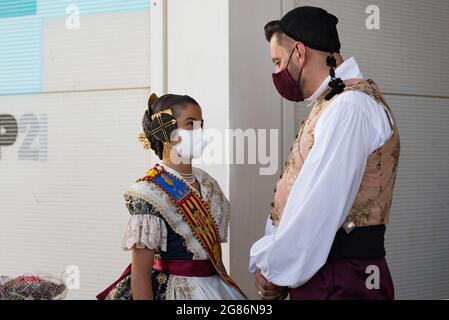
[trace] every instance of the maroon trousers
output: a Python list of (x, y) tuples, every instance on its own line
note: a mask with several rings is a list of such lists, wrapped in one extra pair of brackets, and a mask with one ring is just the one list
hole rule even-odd
[(346, 299), (381, 300), (386, 299), (390, 300), (394, 299), (394, 287), (390, 273), (385, 258), (377, 259), (348, 259), (330, 260), (305, 284), (297, 288), (290, 290), (290, 300), (333, 300)]

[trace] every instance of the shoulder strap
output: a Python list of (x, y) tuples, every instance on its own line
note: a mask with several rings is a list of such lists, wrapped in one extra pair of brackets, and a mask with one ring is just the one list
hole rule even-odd
[(201, 198), (197, 192), (183, 181), (165, 170), (160, 166), (156, 165), (147, 175), (139, 181), (149, 181), (165, 192), (169, 197), (172, 202), (177, 208), (183, 219), (189, 226), (195, 237), (207, 253), (211, 261), (214, 265), (218, 273), (226, 283), (243, 294), (241, 290), (231, 277), (227, 273), (221, 258), (221, 249), (219, 239), (219, 234), (217, 226), (213, 218), (209, 207)]

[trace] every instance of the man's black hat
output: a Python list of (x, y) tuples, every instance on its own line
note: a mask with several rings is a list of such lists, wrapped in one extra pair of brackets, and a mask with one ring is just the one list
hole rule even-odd
[(321, 8), (308, 6), (302, 6), (294, 9), (285, 14), (280, 21), (280, 28), (283, 33), (295, 40), (302, 43), (310, 48), (322, 51), (339, 53), (341, 47), (336, 26), (338, 22), (338, 18)]

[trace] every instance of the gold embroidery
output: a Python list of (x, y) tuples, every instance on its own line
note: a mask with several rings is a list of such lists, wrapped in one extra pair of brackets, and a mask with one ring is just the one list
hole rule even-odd
[(194, 294), (196, 289), (193, 285), (189, 283), (188, 278), (176, 276), (172, 276), (168, 278), (166, 294), (167, 299), (182, 300), (194, 300)]
[(156, 280), (159, 285), (163, 285), (167, 283), (168, 279), (167, 275), (162, 273), (160, 273), (156, 278)]

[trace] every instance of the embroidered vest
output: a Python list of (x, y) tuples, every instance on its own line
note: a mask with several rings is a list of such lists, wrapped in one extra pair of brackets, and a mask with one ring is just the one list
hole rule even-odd
[[(354, 90), (364, 92), (380, 103), (390, 117), (393, 131), (392, 135), (385, 144), (369, 155), (361, 184), (353, 205), (342, 227), (349, 233), (355, 227), (371, 226), (389, 223), (389, 214), (397, 171), (400, 151), (400, 141), (397, 126), (392, 113), (375, 83), (371, 80), (354, 80), (345, 81), (346, 86), (345, 91)], [(314, 143), (314, 128), (322, 113), (338, 95), (328, 101), (324, 100), (327, 90), (315, 103), (307, 119), (303, 122), (288, 159), (285, 170), (277, 184), (274, 201), (271, 208), (270, 216), (275, 226), (279, 225), (289, 194)]]

